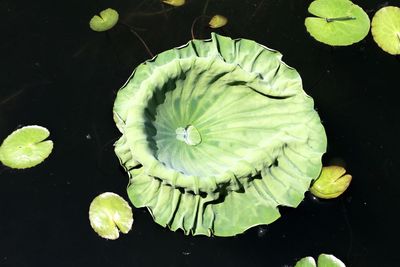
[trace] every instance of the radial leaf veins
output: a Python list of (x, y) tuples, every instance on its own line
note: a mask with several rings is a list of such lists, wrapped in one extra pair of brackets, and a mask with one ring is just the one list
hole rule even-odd
[(236, 235), (255, 225), (273, 223), (279, 216), (278, 205), (295, 207), (300, 203), (312, 180), (319, 176), (321, 168), (321, 157), (326, 149), (326, 135), (310, 96), (303, 91), (300, 77), (297, 71), (282, 62), (280, 53), (250, 40), (242, 39), (233, 40), (213, 33), (210, 40), (194, 40), (185, 45), (164, 52), (138, 66), (127, 82), (119, 91), (114, 104), (114, 119), (122, 135), (115, 145), (116, 154), (129, 175), (128, 195), (135, 207), (147, 207), (157, 223), (172, 230), (182, 229), (186, 234), (226, 236)]

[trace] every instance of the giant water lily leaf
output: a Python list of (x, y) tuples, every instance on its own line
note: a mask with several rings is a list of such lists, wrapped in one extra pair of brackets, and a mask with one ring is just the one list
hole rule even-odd
[(387, 6), (377, 11), (372, 20), (371, 26), (371, 31), (374, 39), (377, 44), (385, 51), (393, 55), (400, 55), (400, 8), (392, 6)]
[(326, 44), (334, 46), (346, 46), (361, 41), (369, 33), (370, 22), (369, 18), (362, 8), (354, 4), (348, 0), (316, 0), (310, 4), (308, 11), (316, 17), (310, 17), (306, 18), (305, 23), (308, 32), (317, 40)]
[(224, 236), (230, 236), (240, 233), (255, 225), (268, 224), (279, 218), (278, 205), (295, 207), (301, 202), (313, 179), (317, 177), (321, 169), (321, 157), (326, 149), (326, 135), (317, 113), (314, 109), (312, 98), (303, 91), (300, 75), (282, 62), (280, 53), (250, 40), (242, 39), (233, 40), (213, 33), (210, 40), (194, 40), (183, 46), (166, 51), (138, 66), (124, 86), (119, 91), (114, 104), (114, 119), (122, 135), (115, 145), (115, 151), (122, 165), (128, 171), (130, 178), (128, 194), (135, 207), (148, 207), (156, 222), (173, 230), (183, 229), (185, 233)]
[(22, 169), (33, 167), (44, 161), (50, 154), (53, 148), (53, 142), (50, 140), (46, 140), (50, 134), (46, 128), (34, 125), (32, 126), (26, 126), (13, 132), (5, 139), (0, 147), (0, 162), (11, 168)]
[(106, 9), (102, 11), (101, 11), (99, 15), (97, 15), (93, 16), (89, 23), (90, 28), (94, 31), (103, 32), (101, 31), (106, 31), (114, 27), (117, 23), (119, 19), (119, 15), (117, 11), (113, 9), (109, 8)]
[(314, 259), (311, 257), (306, 257), (300, 260), (296, 263), (295, 267), (345, 267), (345, 264), (337, 258), (335, 256), (327, 254), (320, 254), (318, 258), (318, 263), (316, 263)]
[(94, 198), (90, 205), (89, 212), (89, 217), (90, 223), (95, 232), (99, 234), (103, 238), (114, 240), (119, 237), (119, 232), (128, 233), (132, 227), (133, 219), (132, 211), (129, 205), (123, 198), (116, 194), (109, 192), (105, 192)]

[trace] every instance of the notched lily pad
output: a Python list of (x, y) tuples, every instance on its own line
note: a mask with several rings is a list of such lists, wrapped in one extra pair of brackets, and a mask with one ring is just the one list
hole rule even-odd
[(127, 202), (123, 198), (116, 194), (111, 192), (107, 192), (99, 195), (91, 202), (89, 210), (89, 217), (90, 223), (95, 232), (99, 234), (103, 238), (114, 240), (119, 237), (119, 232), (125, 233), (125, 234), (129, 232), (132, 226), (133, 222), (133, 216), (131, 208)]
[(186, 1), (184, 0), (162, 0), (163, 3), (173, 6), (178, 7), (184, 5)]
[(384, 7), (377, 11), (372, 20), (371, 27), (371, 31), (374, 39), (377, 44), (385, 51), (390, 54), (395, 55), (400, 55), (400, 8), (393, 6), (388, 6)]
[(90, 28), (94, 31), (100, 32), (109, 30), (110, 29), (114, 27), (118, 21), (119, 17), (119, 15), (117, 11), (111, 8), (108, 8), (102, 11), (101, 11), (99, 15), (97, 15), (93, 16), (89, 23)]
[(345, 264), (337, 258), (335, 256), (327, 254), (320, 254), (318, 258), (318, 263), (316, 263), (313, 257), (307, 257), (303, 258), (296, 263), (295, 267), (341, 267), (345, 267)]
[(209, 22), (210, 29), (211, 28), (220, 28), (224, 26), (228, 23), (228, 19), (224, 16), (220, 15), (214, 15)]
[(50, 140), (45, 140), (50, 134), (46, 128), (40, 126), (34, 125), (32, 126), (26, 126), (13, 132), (5, 139), (0, 147), (0, 161), (6, 166), (17, 169), (23, 169), (33, 167), (44, 161), (50, 154), (53, 148), (53, 142)]
[(317, 267), (317, 265), (315, 259), (313, 257), (307, 256), (309, 257), (305, 257), (301, 259), (296, 263), (294, 267)]
[(335, 198), (342, 194), (348, 187), (353, 177), (349, 174), (345, 174), (346, 170), (342, 167), (338, 166), (330, 166), (326, 167), (323, 167), (320, 175), (316, 181), (315, 181), (309, 191), (314, 195), (320, 198), (327, 199)]
[(318, 267), (346, 267), (344, 263), (333, 255), (327, 254), (320, 254), (318, 258), (318, 263), (317, 261)]
[(348, 0), (316, 0), (309, 5), (308, 12), (317, 17), (308, 17), (305, 21), (305, 26), (312, 37), (323, 43), (334, 46), (346, 46), (361, 41), (368, 34), (370, 26), (370, 21), (368, 16), (361, 7), (354, 4)]

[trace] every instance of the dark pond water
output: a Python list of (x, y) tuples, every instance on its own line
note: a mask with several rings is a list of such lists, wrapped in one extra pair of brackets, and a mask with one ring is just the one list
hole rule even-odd
[[(229, 24), (218, 33), (251, 39), (282, 52), (285, 62), (297, 69), (302, 77), (306, 92), (312, 96), (327, 132), (329, 147), (323, 163), (342, 162), (353, 176), (353, 183), (344, 195), (336, 200), (317, 202), (308, 195), (297, 209), (282, 209), (282, 218), (267, 227), (256, 227), (239, 236), (228, 238), (189, 237), (180, 232), (174, 233), (155, 224), (146, 209), (134, 209), (134, 229), (116, 241), (105, 241), (93, 232), (88, 221), (88, 206), (94, 197), (105, 191), (115, 192), (126, 198), (127, 177), (119, 166), (112, 144), (120, 136), (112, 120), (112, 107), (116, 92), (136, 66), (149, 57), (142, 45), (124, 26), (118, 26), (107, 33), (96, 33), (89, 29), (88, 22), (92, 15), (105, 8), (112, 7), (119, 11), (122, 21), (136, 28), (154, 54), (185, 43), (191, 38), (190, 28), (193, 20), (202, 14), (206, 1), (192, 0), (186, 6), (171, 10), (156, 0), (80, 1), (22, 1), (0, 0), (0, 13), (2, 18), (0, 46), (0, 140), (21, 125), (39, 124), (48, 128), (56, 146), (49, 159), (35, 168), (19, 171), (2, 168), (0, 173), (0, 266), (289, 266), (305, 255), (317, 256), (320, 252), (331, 253), (342, 259), (348, 266), (399, 266), (400, 255), (397, 251), (399, 236), (398, 208), (400, 203), (398, 165), (399, 138), (398, 100), (400, 59), (384, 53), (374, 42), (370, 34), (361, 42), (350, 47), (332, 48), (317, 42), (308, 35), (303, 24), (310, 1), (300, 0), (210, 0), (205, 14), (223, 14), (229, 18)], [(365, 9), (371, 17), (378, 8), (388, 2), (375, 1), (354, 1)], [(194, 30), (196, 38), (210, 37), (210, 31), (200, 19)], [(399, 5), (399, 1), (388, 1), (393, 5)]]

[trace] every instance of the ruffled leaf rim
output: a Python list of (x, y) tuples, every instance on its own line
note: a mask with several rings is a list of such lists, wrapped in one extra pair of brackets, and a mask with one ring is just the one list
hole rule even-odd
[[(300, 203), (312, 180), (317, 177), (321, 169), (321, 158), (326, 149), (326, 135), (317, 113), (313, 110), (313, 100), (302, 90), (301, 79), (296, 71), (281, 61), (282, 55), (276, 51), (246, 39), (231, 39), (213, 33), (211, 39), (202, 41), (194, 40), (183, 46), (166, 51), (138, 66), (125, 84), (118, 93), (114, 108), (114, 118), (118, 128), (123, 134), (114, 147), (120, 161), (131, 177), (128, 187), (128, 194), (135, 207), (148, 207), (155, 221), (163, 226), (167, 226), (172, 230), (183, 229), (185, 233), (224, 236), (229, 236), (241, 233), (255, 225), (271, 223), (280, 217), (277, 206), (282, 205), (295, 207)], [(290, 159), (282, 161), (290, 171), (278, 173), (289, 179), (283, 183), (274, 177), (279, 170), (270, 166), (259, 168), (238, 179), (234, 175), (230, 177), (220, 177), (212, 181), (204, 181), (169, 170), (160, 164), (145, 166), (148, 162), (138, 161), (138, 153), (126, 137), (131, 129), (126, 129), (132, 107), (132, 99), (138, 99), (139, 93), (144, 82), (152, 77), (156, 68), (161, 68), (177, 58), (181, 60), (193, 58), (217, 58), (254, 74), (277, 89), (278, 96), (289, 94), (296, 94), (305, 98), (313, 112), (311, 131), (315, 138), (310, 147), (313, 153), (304, 159), (301, 153), (287, 149), (285, 153), (306, 165), (297, 169)], [(240, 216), (232, 216), (232, 211), (241, 206), (245, 209), (253, 210), (252, 215)], [(250, 49), (255, 54), (239, 53), (242, 46)], [(284, 72), (288, 73), (284, 79), (276, 79)], [(262, 63), (256, 60), (264, 56)], [(313, 140), (307, 136), (307, 141)]]

